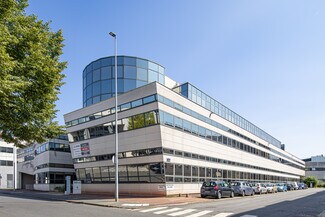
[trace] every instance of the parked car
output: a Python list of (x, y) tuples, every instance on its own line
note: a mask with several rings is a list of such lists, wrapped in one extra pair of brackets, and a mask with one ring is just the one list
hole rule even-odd
[(280, 183), (276, 184), (278, 192), (287, 192), (287, 185), (283, 183)]
[(298, 183), (298, 187), (299, 191), (301, 189), (306, 189), (307, 187), (308, 186), (304, 183)]
[(287, 188), (287, 191), (290, 191), (295, 190), (293, 185), (289, 183), (286, 184)]
[(298, 184), (296, 183), (298, 182), (292, 182), (292, 184), (294, 188), (294, 190), (298, 190), (299, 188)]
[(239, 181), (237, 182), (231, 182), (231, 185), (234, 190), (234, 193), (237, 195), (245, 196), (246, 195), (248, 196), (249, 195), (253, 196), (255, 193), (253, 189), (250, 184), (245, 182)]
[(227, 183), (223, 181), (209, 181), (203, 183), (201, 189), (201, 197), (203, 198), (207, 196), (210, 196), (215, 197), (218, 199), (220, 199), (222, 197), (234, 197), (234, 189)]
[(255, 194), (257, 194), (268, 193), (265, 185), (261, 183), (254, 183), (252, 184), (251, 184)]
[(266, 184), (267, 192), (270, 193), (277, 193), (278, 192), (277, 188), (274, 184), (270, 183), (268, 183)]

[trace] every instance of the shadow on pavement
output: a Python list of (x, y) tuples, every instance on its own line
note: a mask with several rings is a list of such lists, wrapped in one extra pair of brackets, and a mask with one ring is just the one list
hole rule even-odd
[(244, 212), (231, 216), (234, 217), (239, 217), (245, 215), (249, 216), (270, 217), (325, 217), (325, 191), (321, 191), (311, 195), (301, 198), (293, 200), (281, 202), (246, 212)]
[(77, 200), (81, 200), (85, 199), (89, 200), (108, 199), (113, 199), (115, 195), (96, 194), (92, 194), (70, 195), (66, 195), (62, 193), (52, 192), (41, 192), (37, 191), (21, 190), (15, 190), (17, 191), (9, 190), (0, 190), (0, 196), (7, 197), (22, 198), (38, 200), (51, 201), (56, 201)]

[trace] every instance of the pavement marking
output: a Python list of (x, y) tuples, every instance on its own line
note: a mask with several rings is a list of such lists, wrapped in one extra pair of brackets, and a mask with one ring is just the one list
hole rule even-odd
[(122, 204), (122, 206), (136, 207), (145, 206), (149, 206), (149, 204)]
[(231, 215), (234, 213), (220, 213), (214, 216), (212, 217), (226, 217)]
[(178, 216), (190, 213), (194, 211), (196, 211), (196, 209), (188, 209), (181, 211), (169, 214), (167, 215), (172, 216)]
[(318, 215), (318, 217), (325, 217), (325, 209), (323, 212)]
[(206, 211), (202, 211), (191, 215), (185, 217), (197, 217), (202, 216), (206, 214), (213, 212), (209, 210), (204, 210)]
[(140, 212), (144, 213), (154, 211), (160, 210), (168, 208), (169, 207), (156, 207), (156, 208), (141, 210)]
[(182, 209), (180, 208), (173, 208), (171, 209), (165, 210), (154, 212), (154, 214), (161, 214), (171, 212), (177, 211)]
[(241, 215), (243, 216), (239, 216), (242, 217), (259, 217), (255, 215)]

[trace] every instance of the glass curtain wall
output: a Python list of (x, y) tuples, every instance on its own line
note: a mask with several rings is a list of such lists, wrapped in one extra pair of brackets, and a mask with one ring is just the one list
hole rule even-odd
[[(112, 97), (115, 95), (115, 64), (114, 57), (105, 57), (91, 63), (83, 70), (83, 107), (85, 107), (94, 104)], [(164, 85), (165, 84), (164, 67), (158, 64), (148, 60), (136, 57), (122, 56), (117, 56), (118, 86), (117, 92), (120, 94), (142, 86), (152, 82), (158, 82)]]

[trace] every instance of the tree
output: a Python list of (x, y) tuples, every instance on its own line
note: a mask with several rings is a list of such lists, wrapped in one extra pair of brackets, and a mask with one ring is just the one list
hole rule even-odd
[(309, 176), (304, 179), (304, 183), (309, 187), (310, 187), (310, 184), (311, 182), (313, 187), (317, 187), (317, 185), (319, 181), (316, 177), (312, 176)]
[(28, 5), (27, 0), (6, 0), (0, 2), (0, 130), (3, 139), (7, 142), (13, 142), (17, 147), (35, 142), (43, 142), (45, 139), (52, 138), (64, 132), (62, 127), (52, 120), (56, 117), (55, 102), (58, 98), (60, 88), (63, 84), (62, 80), (64, 76), (61, 72), (66, 68), (67, 62), (60, 62), (59, 58), (62, 53), (63, 43), (62, 31), (52, 32), (49, 26), (49, 22), (45, 22), (38, 20), (36, 15), (26, 15), (25, 9)]

